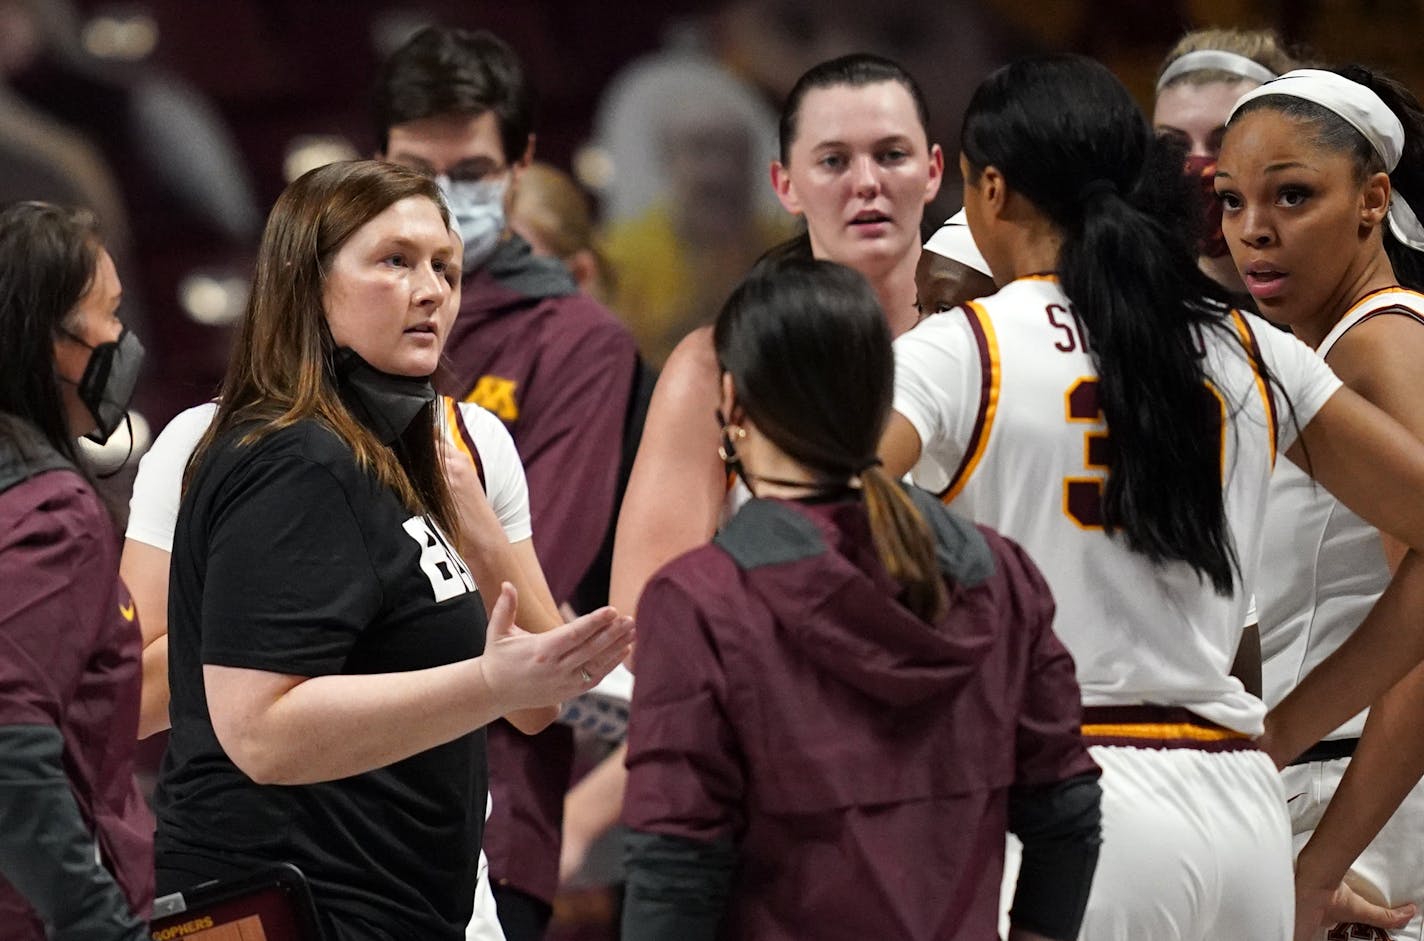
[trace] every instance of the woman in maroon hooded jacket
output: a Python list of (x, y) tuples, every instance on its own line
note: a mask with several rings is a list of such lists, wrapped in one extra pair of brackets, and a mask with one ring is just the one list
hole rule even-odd
[(1075, 938), (1099, 845), (1097, 770), (1079, 738), (1080, 705), (1071, 659), (1051, 631), (1053, 599), (1032, 561), (1007, 539), (954, 517), (928, 494), (903, 488), (880, 471), (874, 454), (891, 402), (894, 369), (889, 332), (872, 290), (858, 274), (829, 262), (797, 260), (756, 271), (729, 300), (715, 328), (715, 344), (722, 371), (723, 457), (756, 494), (711, 543), (668, 564), (650, 581), (639, 603), (640, 620), (655, 626), (641, 643), (629, 738), (627, 939), (905, 938), (920, 941), (995, 937), (1005, 829), (1016, 831), (1025, 845), (1010, 939)]
[(0, 533), (0, 937), (10, 941), (143, 941), (154, 888), (152, 820), (132, 777), (140, 691), (140, 634), (134, 602), (118, 576), (118, 541), (113, 522), (78, 461), (74, 439), (83, 434), (103, 442), (122, 422), (142, 358), (142, 347), (117, 317), (121, 286), (89, 214), (29, 201), (0, 210)]

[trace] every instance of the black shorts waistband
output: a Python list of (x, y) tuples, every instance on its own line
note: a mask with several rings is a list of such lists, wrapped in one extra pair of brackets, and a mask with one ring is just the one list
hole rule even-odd
[(1297, 766), (1319, 761), (1325, 761), (1351, 757), (1355, 752), (1359, 743), (1359, 737), (1343, 738), (1318, 742), (1295, 759), (1289, 762), (1287, 766)]

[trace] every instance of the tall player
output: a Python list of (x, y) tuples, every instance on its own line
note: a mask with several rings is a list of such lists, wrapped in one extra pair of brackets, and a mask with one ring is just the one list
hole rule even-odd
[[(789, 95), (780, 119), (780, 160), (772, 166), (772, 182), (788, 211), (804, 217), (808, 229), (799, 248), (815, 257), (843, 264), (866, 276), (887, 316), (893, 336), (901, 334), (917, 321), (915, 271), (921, 252), (919, 228), (925, 205), (938, 194), (943, 168), (942, 151), (928, 140), (925, 98), (912, 77), (895, 63), (859, 53), (822, 63), (803, 74)], [(714, 417), (719, 395), (719, 373), (709, 327), (691, 333), (673, 352), (659, 380), (620, 517), (609, 601), (632, 610), (646, 580), (667, 561), (710, 540), (723, 514), (728, 476), (716, 456), (718, 427)]]
[[(1337, 73), (1302, 69), (1259, 88), (1237, 102), (1223, 144), (1216, 184), (1223, 207), (1223, 231), (1241, 274), (1264, 315), (1290, 329), (1319, 353), (1347, 385), (1424, 439), (1424, 296), (1416, 292), (1424, 281), (1424, 232), (1409, 206), (1424, 206), (1424, 118), (1412, 94), (1389, 78), (1354, 67)], [(1273, 478), (1266, 520), (1266, 546), (1257, 596), (1266, 702), (1274, 706), (1352, 633), (1385, 588), (1404, 548), (1357, 516), (1288, 463)], [(1318, 918), (1318, 909), (1337, 889), (1341, 873), (1318, 867), (1323, 844), (1310, 838), (1358, 747), (1366, 717), (1362, 713), (1332, 731), (1282, 771), (1297, 846), (1305, 845), (1297, 872), (1299, 915)], [(1352, 868), (1352, 882), (1367, 895), (1394, 905), (1424, 902), (1424, 786), (1417, 786)], [(1361, 910), (1337, 914), (1342, 921), (1377, 920), (1397, 939), (1419, 941), (1424, 925), (1416, 906), (1407, 925)], [(1383, 766), (1352, 776), (1372, 782), (1372, 799), (1389, 800), (1387, 782), (1407, 769), (1393, 749)], [(1351, 826), (1356, 851), (1369, 837), (1363, 826)], [(1335, 824), (1325, 824), (1324, 843)], [(1333, 820), (1347, 807), (1330, 810)]]
[[(1059, 603), (1056, 629), (1075, 658), (1085, 706), (1084, 731), (1102, 768), (1104, 847), (1081, 938), (1288, 938), (1293, 918), (1289, 828), (1272, 762), (1251, 741), (1261, 731), (1264, 707), (1229, 674), (1256, 571), (1266, 488), (1278, 452), (1298, 462), (1308, 446), (1315, 476), (1355, 506), (1424, 549), (1424, 513), (1413, 496), (1424, 487), (1424, 448), (1348, 389), (1300, 342), (1214, 300), (1221, 290), (1196, 267), (1183, 222), (1188, 209), (1179, 148), (1158, 146), (1128, 92), (1102, 65), (1074, 56), (1025, 59), (995, 73), (977, 90), (965, 119), (961, 161), (969, 226), (1001, 289), (998, 294), (926, 321), (896, 343), (898, 394), (881, 452), (890, 473), (909, 471), (957, 507), (1025, 545), (1043, 570)], [(1410, 553), (1393, 594), (1424, 591), (1424, 565)], [(1424, 643), (1400, 641), (1399, 657), (1419, 657)]]

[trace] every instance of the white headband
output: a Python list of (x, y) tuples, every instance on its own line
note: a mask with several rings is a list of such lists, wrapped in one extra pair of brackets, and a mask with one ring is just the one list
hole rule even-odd
[[(1243, 95), (1235, 104), (1228, 119), (1228, 124), (1248, 101), (1271, 95), (1291, 97), (1311, 102), (1329, 110), (1358, 131), (1382, 159), (1387, 172), (1392, 172), (1400, 161), (1405, 140), (1404, 128), (1400, 120), (1372, 89), (1332, 72), (1313, 69), (1298, 69), (1290, 72)], [(1392, 196), (1388, 217), (1390, 229), (1399, 240), (1417, 251), (1424, 251), (1424, 226), (1397, 190)]]
[(1169, 83), (1186, 74), (1201, 71), (1221, 71), (1263, 84), (1277, 77), (1274, 72), (1257, 62), (1245, 56), (1222, 50), (1204, 49), (1186, 53), (1175, 60), (1164, 70), (1156, 85), (1156, 91), (1160, 93)]
[(967, 222), (965, 211), (961, 209), (944, 223), (930, 238), (924, 245), (924, 249), (964, 265), (986, 276), (991, 276), (987, 263), (973, 240)]

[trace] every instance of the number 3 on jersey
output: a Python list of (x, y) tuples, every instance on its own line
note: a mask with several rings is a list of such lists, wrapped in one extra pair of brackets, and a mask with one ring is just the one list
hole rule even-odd
[[(1084, 432), (1084, 468), (1089, 471), (1100, 472), (1094, 476), (1070, 476), (1064, 478), (1063, 512), (1082, 529), (1104, 529), (1103, 507), (1104, 491), (1111, 458), (1111, 442), (1099, 402), (1099, 380), (1095, 377), (1085, 377), (1076, 381), (1065, 394), (1066, 418), (1069, 423), (1088, 423), (1094, 427)], [(1219, 408), (1215, 435), (1220, 438), (1220, 466), (1223, 477), (1225, 472), (1225, 429), (1228, 421), (1226, 401), (1212, 383), (1208, 382), (1204, 387)]]
[(1098, 396), (1098, 378), (1085, 377), (1076, 381), (1065, 394), (1066, 418), (1069, 423), (1089, 423), (1094, 427), (1084, 432), (1084, 466), (1087, 470), (1101, 472), (1094, 476), (1073, 476), (1064, 478), (1063, 508), (1065, 514), (1083, 529), (1103, 529), (1103, 495), (1109, 463), (1110, 443), (1105, 421), (1101, 413)]

